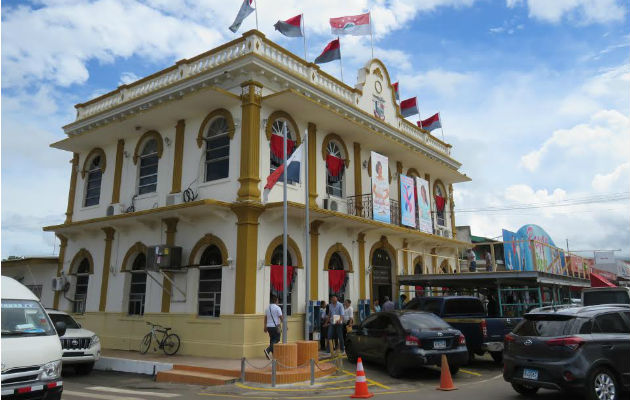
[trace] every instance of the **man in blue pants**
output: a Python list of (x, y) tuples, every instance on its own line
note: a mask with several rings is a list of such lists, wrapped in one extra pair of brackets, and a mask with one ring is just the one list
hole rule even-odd
[[(329, 310), (328, 321), (329, 325), (328, 332), (328, 339), (333, 340), (337, 339), (339, 343), (339, 347), (342, 354), (345, 350), (343, 338), (343, 331), (344, 327), (343, 322), (344, 309), (342, 304), (338, 302), (337, 297), (333, 295), (331, 298), (331, 302), (329, 305)], [(332, 354), (332, 349), (330, 349)]]

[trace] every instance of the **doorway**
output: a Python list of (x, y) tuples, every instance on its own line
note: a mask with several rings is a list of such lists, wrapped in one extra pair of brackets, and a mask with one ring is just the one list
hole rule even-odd
[(393, 302), (394, 300), (392, 288), (392, 261), (390, 256), (387, 251), (381, 248), (374, 251), (372, 258), (372, 301), (378, 299), (381, 304), (383, 304), (385, 296), (388, 296)]

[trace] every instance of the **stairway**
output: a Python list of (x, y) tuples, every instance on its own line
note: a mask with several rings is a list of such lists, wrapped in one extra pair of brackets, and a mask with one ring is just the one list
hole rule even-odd
[(237, 381), (239, 375), (239, 371), (233, 371), (208, 368), (184, 365), (174, 365), (172, 370), (158, 372), (156, 379), (157, 382), (165, 382), (191, 384), (209, 386), (213, 386), (231, 384)]

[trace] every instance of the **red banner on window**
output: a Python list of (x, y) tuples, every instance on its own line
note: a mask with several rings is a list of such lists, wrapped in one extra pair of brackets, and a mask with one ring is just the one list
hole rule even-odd
[[(271, 265), (271, 269), (270, 278), (271, 284), (274, 289), (279, 292), (284, 290), (283, 279), (283, 265)], [(287, 282), (290, 289), (294, 271), (294, 266), (287, 266)]]
[(343, 174), (344, 169), (345, 165), (345, 160), (329, 154), (326, 158), (326, 163), (328, 175), (332, 181), (336, 181), (340, 179)]
[(336, 293), (340, 291), (345, 281), (345, 270), (328, 270), (329, 278), (329, 287), (330, 291)]
[[(278, 135), (272, 134), (271, 137), (270, 144), (271, 156), (274, 162), (278, 164), (283, 164), (283, 137)], [(295, 147), (295, 143), (293, 140), (287, 139), (287, 157), (288, 159), (293, 152)]]
[(440, 196), (436, 196), (438, 195), (434, 196), (436, 204), (437, 210), (438, 212), (442, 212), (444, 210), (445, 204), (445, 198)]

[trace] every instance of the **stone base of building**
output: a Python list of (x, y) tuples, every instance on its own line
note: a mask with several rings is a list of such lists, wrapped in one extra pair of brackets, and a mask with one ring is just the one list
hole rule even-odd
[[(146, 321), (168, 327), (180, 337), (181, 345), (178, 354), (223, 358), (264, 358), (263, 350), (269, 345), (269, 337), (263, 330), (264, 314), (244, 314), (224, 315), (217, 318), (205, 318), (192, 314), (162, 313), (146, 314), (142, 316), (130, 316), (122, 313), (100, 312), (87, 312), (86, 314), (72, 316), (85, 328), (98, 332), (102, 348), (106, 349), (139, 351), (142, 338), (151, 330)], [(288, 341), (292, 342), (303, 339), (304, 314), (297, 314), (288, 318)]]

